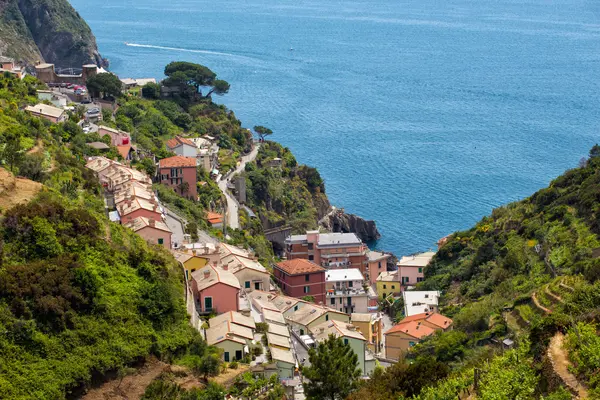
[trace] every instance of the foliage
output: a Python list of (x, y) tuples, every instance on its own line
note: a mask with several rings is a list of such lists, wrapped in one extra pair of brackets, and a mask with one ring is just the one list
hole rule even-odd
[(264, 141), (266, 136), (269, 136), (273, 134), (272, 130), (263, 126), (254, 126), (254, 131), (259, 135), (261, 142)]
[(307, 296), (303, 296), (301, 299), (308, 302), (313, 303), (315, 303), (315, 299), (314, 296), (308, 295)]
[(104, 98), (113, 97), (117, 97), (121, 94), (122, 88), (122, 83), (119, 78), (115, 75), (111, 73), (101, 73), (96, 75), (92, 76), (87, 79), (86, 84), (88, 90), (92, 96), (97, 97), (101, 96)]
[(220, 95), (227, 93), (230, 87), (226, 81), (217, 79), (215, 73), (207, 67), (202, 65), (189, 62), (181, 62), (172, 62), (165, 67), (164, 73), (167, 77), (164, 83), (168, 86), (180, 86), (185, 87), (189, 86), (194, 89), (188, 92), (195, 94), (200, 93), (200, 87), (208, 87), (210, 88), (205, 97), (209, 97), (214, 93)]
[(361, 372), (357, 365), (357, 356), (352, 350), (349, 345), (345, 344), (341, 338), (330, 335), (326, 340), (319, 343), (316, 349), (313, 348), (309, 349), (309, 355), (310, 367), (302, 367), (302, 374), (310, 381), (303, 383), (305, 395), (308, 400), (332, 399), (330, 400), (344, 399), (357, 388), (359, 379)]
[(204, 389), (193, 388), (189, 390), (185, 389), (175, 382), (175, 378), (172, 374), (164, 373), (149, 384), (140, 400), (222, 400), (225, 395), (225, 390), (222, 386), (210, 381)]
[(566, 337), (566, 347), (569, 352), (569, 358), (574, 364), (576, 373), (587, 382), (592, 389), (596, 389), (598, 395), (600, 392), (600, 337), (597, 333), (598, 329), (595, 324), (580, 322), (570, 328)]

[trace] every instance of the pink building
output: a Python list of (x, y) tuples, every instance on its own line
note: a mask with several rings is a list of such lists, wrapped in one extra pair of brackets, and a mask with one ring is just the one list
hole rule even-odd
[(208, 265), (196, 271), (192, 272), (192, 289), (196, 302), (196, 307), (199, 313), (222, 313), (232, 311), (238, 311), (239, 307), (239, 298), (240, 286), (238, 280), (235, 275), (227, 270), (227, 266), (220, 268), (213, 265)]
[(172, 233), (166, 224), (160, 220), (158, 221), (144, 217), (138, 217), (124, 224), (127, 228), (131, 229), (146, 241), (152, 244), (156, 244), (164, 246), (167, 249), (171, 249), (171, 237)]
[(131, 145), (131, 141), (130, 134), (126, 132), (113, 128), (101, 125), (98, 128), (98, 134), (102, 137), (108, 134), (111, 138), (111, 145), (116, 146)]
[(387, 261), (392, 255), (381, 252), (373, 251), (368, 251), (367, 253), (368, 265), (366, 277), (371, 285), (375, 284), (380, 273), (387, 271)]
[(403, 286), (414, 285), (424, 279), (424, 271), (427, 265), (428, 265), (435, 254), (434, 252), (425, 252), (423, 253), (417, 254), (410, 256), (403, 256), (397, 264), (398, 268), (398, 279)]
[[(185, 197), (195, 200), (197, 199), (197, 173), (196, 160), (195, 158), (179, 156), (175, 156), (160, 160), (158, 172), (160, 183), (164, 184), (173, 188), (175, 192)], [(187, 183), (187, 185), (182, 184)]]
[(139, 197), (126, 200), (117, 205), (117, 209), (122, 223), (126, 224), (139, 217), (143, 217), (157, 221), (162, 221), (162, 214), (160, 209), (155, 201), (149, 201)]

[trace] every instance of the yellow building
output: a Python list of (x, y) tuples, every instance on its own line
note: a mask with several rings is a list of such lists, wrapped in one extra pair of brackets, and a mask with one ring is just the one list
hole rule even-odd
[(176, 252), (175, 257), (177, 261), (181, 262), (184, 267), (186, 274), (189, 279), (194, 271), (198, 270), (206, 266), (209, 260), (206, 258), (199, 256), (186, 252)]
[(381, 352), (382, 338), (383, 335), (382, 330), (383, 327), (381, 313), (351, 313), (351, 322), (364, 337), (367, 341), (367, 347), (372, 351), (376, 353)]
[(398, 275), (397, 271), (384, 271), (386, 272), (381, 272), (377, 278), (376, 285), (378, 297), (386, 298), (391, 295), (395, 296), (399, 294), (401, 290), (401, 286), (398, 279)]

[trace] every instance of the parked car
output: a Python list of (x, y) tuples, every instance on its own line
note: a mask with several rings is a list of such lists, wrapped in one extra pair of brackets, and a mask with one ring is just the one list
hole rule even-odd
[(90, 126), (87, 126), (83, 127), (83, 132), (87, 134), (88, 133), (91, 131), (91, 127)]
[(60, 83), (60, 87), (62, 88), (66, 88), (67, 87), (67, 83)]
[(85, 99), (81, 101), (81, 104), (90, 104), (92, 103), (90, 99)]
[(73, 89), (75, 85), (71, 83), (70, 83), (66, 85), (67, 89)]

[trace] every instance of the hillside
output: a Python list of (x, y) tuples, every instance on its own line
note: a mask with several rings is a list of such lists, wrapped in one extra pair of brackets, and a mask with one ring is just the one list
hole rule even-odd
[(102, 60), (98, 52), (95, 38), (87, 24), (73, 8), (67, 0), (0, 0), (0, 54), (31, 64), (41, 61), (53, 63), (60, 67), (79, 67), (86, 63), (102, 64)]

